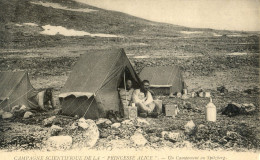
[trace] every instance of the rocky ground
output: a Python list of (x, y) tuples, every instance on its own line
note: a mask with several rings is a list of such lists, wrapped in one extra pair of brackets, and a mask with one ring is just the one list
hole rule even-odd
[[(188, 148), (218, 150), (249, 151), (259, 151), (260, 138), (258, 134), (260, 130), (259, 121), (259, 34), (254, 32), (246, 32), (224, 31), (208, 29), (196, 29), (148, 21), (120, 13), (108, 11), (85, 5), (80, 5), (73, 1), (62, 1), (52, 0), (46, 1), (69, 6), (73, 8), (87, 8), (99, 10), (93, 13), (80, 13), (36, 5), (30, 1), (5, 0), (0, 3), (6, 10), (0, 10), (0, 37), (4, 37), (0, 42), (0, 71), (10, 71), (23, 70), (28, 71), (31, 82), (36, 89), (43, 89), (49, 87), (53, 87), (55, 91), (56, 107), (60, 107), (57, 97), (79, 56), (90, 51), (115, 47), (124, 49), (138, 74), (146, 66), (162, 66), (179, 65), (183, 72), (184, 79), (187, 84), (189, 93), (203, 90), (211, 93), (213, 101), (218, 111), (216, 123), (205, 122), (205, 107), (210, 100), (207, 98), (197, 97), (185, 99), (162, 96), (157, 97), (163, 100), (163, 104), (178, 104), (180, 111), (175, 118), (161, 116), (157, 118), (138, 119), (134, 121), (125, 121), (118, 124), (112, 124), (108, 120), (88, 121), (91, 127), (83, 120), (58, 114), (58, 110), (46, 112), (34, 112), (27, 118), (22, 118), (23, 114), (7, 119), (0, 119), (0, 146), (2, 150), (27, 150), (34, 149), (47, 150), (56, 140), (54, 136), (60, 136), (68, 148), (91, 147), (96, 150), (104, 150), (130, 148), (147, 148), (151, 149), (168, 148)], [(84, 37), (55, 35), (51, 36), (38, 33), (43, 30), (42, 26), (49, 24), (97, 33), (118, 34), (122, 37), (109, 38), (82, 36)], [(221, 114), (221, 110), (233, 102), (243, 104), (252, 104), (256, 107), (253, 112), (230, 117)], [(229, 92), (222, 94), (216, 89), (221, 86), (225, 86)], [(201, 34), (185, 34), (181, 31), (199, 31)], [(94, 133), (99, 137), (86, 138)], [(23, 25), (28, 22), (36, 24), (33, 25)], [(38, 14), (40, 9), (43, 14)]]

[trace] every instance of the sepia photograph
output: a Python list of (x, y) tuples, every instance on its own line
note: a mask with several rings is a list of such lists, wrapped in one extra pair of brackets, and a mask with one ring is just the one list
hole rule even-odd
[(260, 90), (259, 81), (260, 0), (0, 0), (0, 160), (7, 160), (246, 160), (260, 160)]

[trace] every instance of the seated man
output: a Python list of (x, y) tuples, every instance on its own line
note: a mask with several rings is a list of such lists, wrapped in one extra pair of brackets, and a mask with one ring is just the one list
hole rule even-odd
[(149, 90), (150, 82), (147, 80), (143, 80), (142, 84), (141, 89), (136, 89), (133, 93), (133, 101), (137, 107), (138, 108), (138, 112), (140, 116), (145, 117), (148, 115), (148, 116), (157, 117), (159, 113), (159, 106), (154, 101), (151, 92)]
[(132, 101), (132, 95), (134, 91), (134, 89), (132, 87), (132, 82), (131, 80), (127, 80), (126, 83), (126, 88), (121, 88), (119, 89), (119, 93), (121, 101), (124, 106), (128, 106), (131, 105)]

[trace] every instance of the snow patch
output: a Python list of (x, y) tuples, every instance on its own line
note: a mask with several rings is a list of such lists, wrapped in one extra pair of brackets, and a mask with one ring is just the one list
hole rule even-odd
[(218, 37), (222, 36), (222, 35), (215, 33), (213, 33), (213, 36)]
[(146, 55), (142, 56), (136, 56), (132, 58), (141, 59), (146, 58), (150, 58), (150, 56)]
[(233, 56), (238, 56), (247, 55), (247, 53), (243, 52), (233, 52), (235, 53), (230, 53), (226, 55)]
[(117, 37), (119, 36), (108, 34), (92, 34), (88, 32), (83, 31), (79, 31), (72, 29), (68, 29), (64, 27), (60, 26), (56, 26), (46, 25), (41, 27), (45, 30), (39, 33), (41, 34), (50, 35), (54, 35), (58, 34), (66, 36), (83, 36), (100, 37)]
[(33, 23), (23, 23), (23, 25), (34, 26), (39, 26), (37, 24)]
[(97, 11), (97, 10), (85, 8), (74, 9), (65, 7), (66, 6), (61, 6), (61, 5), (57, 3), (44, 2), (38, 1), (40, 2), (31, 2), (32, 4), (39, 5), (46, 7), (52, 7), (52, 8), (65, 10), (79, 12), (90, 12)]
[(200, 31), (180, 31), (180, 33), (185, 34), (202, 34), (204, 32)]

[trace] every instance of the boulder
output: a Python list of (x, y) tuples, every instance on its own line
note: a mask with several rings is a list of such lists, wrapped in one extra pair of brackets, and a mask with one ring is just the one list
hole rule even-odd
[(89, 119), (80, 118), (78, 121), (78, 126), (82, 128), (83, 129), (82, 136), (82, 138), (85, 140), (81, 143), (81, 147), (93, 147), (96, 143), (99, 138), (100, 133), (99, 132), (98, 128), (96, 124), (93, 120)]
[(185, 129), (185, 133), (190, 134), (192, 134), (194, 132), (195, 126), (194, 122), (192, 120), (188, 122), (187, 123), (184, 127)]
[(25, 111), (23, 118), (25, 119), (29, 118), (34, 114), (31, 112), (27, 111), (26, 113)]
[(56, 117), (57, 116), (53, 116), (48, 118), (47, 118), (43, 120), (43, 125), (46, 126), (47, 126), (51, 125)]
[(66, 150), (71, 148), (72, 146), (72, 137), (68, 136), (53, 136), (47, 139), (49, 140), (46, 141), (46, 145), (47, 149), (52, 150)]
[(132, 136), (131, 135), (130, 140), (136, 145), (141, 146), (145, 146), (143, 145), (147, 144), (147, 140), (146, 139), (141, 133), (137, 132)]
[(57, 134), (63, 130), (63, 128), (61, 127), (56, 125), (52, 125), (50, 129), (51, 134), (52, 136), (55, 135), (53, 136), (59, 135)]
[(242, 105), (242, 109), (243, 109), (245, 113), (251, 113), (255, 111), (256, 111), (256, 106), (254, 104), (250, 103), (251, 104), (244, 104)]
[(115, 123), (111, 125), (112, 126), (110, 127), (115, 129), (120, 127), (122, 125), (119, 123)]
[(2, 115), (2, 119), (9, 119), (13, 117), (13, 114), (9, 112), (4, 112)]

